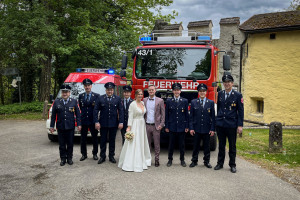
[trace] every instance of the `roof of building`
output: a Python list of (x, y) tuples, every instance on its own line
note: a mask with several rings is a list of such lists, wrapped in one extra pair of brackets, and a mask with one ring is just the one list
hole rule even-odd
[(265, 32), (283, 30), (300, 30), (300, 11), (286, 11), (288, 12), (284, 12), (268, 13), (255, 15), (250, 18), (246, 21), (239, 27), (242, 31), (247, 32)]
[(170, 25), (163, 26), (163, 30), (178, 30), (181, 29), (179, 28), (183, 26), (180, 24), (168, 24)]
[(232, 17), (230, 18), (222, 18), (219, 23), (220, 24), (224, 24), (222, 25), (227, 24), (238, 24), (239, 26), (240, 22), (240, 17)]
[(210, 23), (213, 24), (211, 20), (202, 20), (204, 21), (199, 21), (189, 22), (188, 27), (187, 25), (188, 28), (193, 27), (208, 26)]

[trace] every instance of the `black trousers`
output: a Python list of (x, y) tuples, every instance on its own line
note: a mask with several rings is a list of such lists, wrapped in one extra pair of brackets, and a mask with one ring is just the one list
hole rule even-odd
[(183, 161), (184, 161), (185, 147), (185, 132), (169, 132), (169, 143), (168, 154), (168, 158), (169, 160), (173, 160), (174, 145), (176, 141), (178, 141), (180, 152), (180, 160)]
[(106, 158), (106, 148), (107, 138), (109, 138), (109, 158), (110, 158), (114, 157), (115, 153), (115, 144), (116, 134), (118, 129), (117, 127), (113, 127), (107, 128), (109, 127), (104, 127), (100, 129), (100, 135), (101, 133), (100, 140), (100, 147), (101, 151), (100, 153), (100, 157), (104, 159)]
[(73, 147), (74, 133), (74, 129), (62, 130), (59, 129), (57, 130), (58, 132), (59, 147), (60, 157), (62, 159), (72, 159), (73, 155)]
[[(121, 129), (122, 141), (122, 145), (123, 145), (125, 141), (125, 137), (126, 129), (122, 128), (124, 129)], [(126, 128), (127, 128), (127, 127), (126, 126)]]
[(95, 125), (93, 124), (89, 125), (82, 125), (81, 136), (81, 154), (87, 156), (87, 148), (86, 143), (87, 145), (87, 138), (88, 130), (89, 128), (92, 136), (92, 140), (93, 146), (92, 154), (95, 155), (98, 153), (98, 140), (97, 136), (98, 134), (98, 130), (95, 129)]
[(218, 163), (219, 165), (223, 166), (225, 158), (225, 154), (226, 138), (228, 138), (229, 146), (229, 166), (232, 167), (236, 167), (235, 158), (236, 160), (236, 144), (237, 132), (237, 128), (231, 128), (217, 127), (217, 132), (219, 144)]
[(204, 155), (203, 159), (205, 164), (210, 162), (210, 135), (207, 133), (203, 134), (203, 133), (196, 132), (194, 136), (194, 140), (193, 149), (192, 160), (190, 161), (197, 163), (198, 161), (198, 156), (200, 148), (200, 143), (202, 139), (203, 141)]

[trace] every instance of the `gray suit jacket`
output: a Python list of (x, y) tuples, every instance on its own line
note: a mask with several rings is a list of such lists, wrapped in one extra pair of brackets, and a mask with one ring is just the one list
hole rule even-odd
[[(161, 126), (163, 128), (165, 124), (165, 108), (163, 99), (159, 98), (160, 97), (155, 97), (155, 126), (158, 131), (158, 126)], [(143, 101), (145, 105), (145, 106), (147, 110), (147, 103), (148, 97), (147, 97), (143, 99)], [(145, 115), (145, 121), (147, 118), (147, 112)]]

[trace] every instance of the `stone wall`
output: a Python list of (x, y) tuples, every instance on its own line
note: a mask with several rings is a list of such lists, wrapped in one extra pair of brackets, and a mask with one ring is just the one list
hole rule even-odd
[[(226, 51), (229, 56), (230, 54), (231, 60), (231, 73), (234, 79), (234, 86), (239, 92), (240, 88), (240, 68), (241, 70), (240, 61), (240, 49), (241, 45), (245, 38), (244, 34), (240, 31), (239, 27), (240, 23), (239, 17), (235, 17), (233, 18), (224, 18), (220, 20), (220, 37), (217, 43), (217, 46), (220, 51)], [(219, 53), (219, 74), (220, 80), (223, 75), (224, 72), (223, 67), (223, 57), (224, 53)]]

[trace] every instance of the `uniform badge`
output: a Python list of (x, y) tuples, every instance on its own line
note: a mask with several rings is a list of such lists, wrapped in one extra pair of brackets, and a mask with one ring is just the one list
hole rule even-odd
[(244, 101), (243, 98), (241, 98), (241, 102), (243, 105)]
[(73, 107), (69, 107), (69, 111), (72, 112), (76, 111), (75, 110), (75, 108)]
[(95, 106), (95, 102), (94, 103), (93, 101), (92, 106)]
[(182, 112), (184, 112), (184, 109), (182, 109)]
[(208, 113), (210, 113), (210, 108), (208, 108)]
[(236, 106), (235, 102), (234, 105), (235, 106)]

